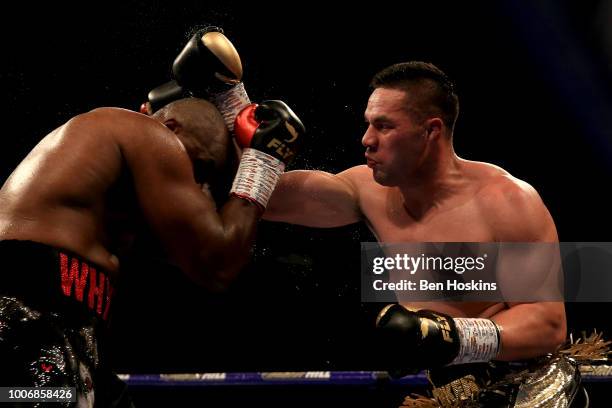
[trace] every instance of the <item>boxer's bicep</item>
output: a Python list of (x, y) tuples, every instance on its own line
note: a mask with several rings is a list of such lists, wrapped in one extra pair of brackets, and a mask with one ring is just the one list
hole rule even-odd
[(264, 215), (264, 219), (291, 223), (314, 227), (337, 227), (361, 221), (361, 214), (359, 210), (357, 193), (349, 178), (341, 173), (337, 175), (321, 171), (299, 170), (288, 172), (282, 175), (280, 180), (275, 189)]
[(501, 242), (547, 242), (551, 244), (507, 246), (498, 254), (497, 279), (509, 307), (491, 318), (502, 327), (502, 352), (499, 358), (503, 360), (510, 360), (530, 358), (554, 351), (564, 339), (566, 328), (566, 320), (563, 302), (519, 302), (515, 300), (527, 297), (546, 299), (555, 299), (558, 281), (558, 247), (554, 246), (558, 240), (554, 221), (536, 190), (526, 183), (506, 177), (499, 179), (495, 188), (487, 191), (488, 195), (485, 216), (492, 228), (494, 239)]

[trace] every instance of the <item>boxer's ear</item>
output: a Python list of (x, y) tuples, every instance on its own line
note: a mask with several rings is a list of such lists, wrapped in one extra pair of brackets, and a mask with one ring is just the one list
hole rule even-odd
[(433, 140), (439, 138), (442, 133), (443, 123), (442, 119), (437, 117), (426, 119), (425, 123), (425, 127), (427, 135)]
[(179, 123), (175, 119), (169, 118), (170, 119), (166, 119), (163, 123), (166, 127), (175, 133), (181, 127)]

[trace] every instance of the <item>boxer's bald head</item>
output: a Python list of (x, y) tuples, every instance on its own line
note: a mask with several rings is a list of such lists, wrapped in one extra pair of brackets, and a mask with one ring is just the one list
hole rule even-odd
[(167, 104), (152, 115), (179, 136), (187, 149), (192, 159), (202, 158), (202, 152), (206, 152), (214, 158), (225, 158), (230, 141), (229, 134), (222, 117), (218, 110), (208, 101), (197, 98), (184, 98)]
[(226, 179), (229, 173), (233, 176), (236, 164), (234, 147), (223, 118), (215, 106), (205, 100), (197, 98), (184, 98), (172, 102), (159, 109), (152, 116), (174, 132), (179, 138), (185, 147), (194, 165), (194, 174), (198, 183), (219, 184), (219, 179)]

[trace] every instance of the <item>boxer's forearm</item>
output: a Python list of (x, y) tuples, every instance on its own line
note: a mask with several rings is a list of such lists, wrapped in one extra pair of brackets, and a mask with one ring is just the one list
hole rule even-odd
[(250, 260), (252, 249), (256, 234), (257, 223), (261, 216), (262, 209), (254, 203), (237, 197), (231, 197), (225, 205), (220, 209), (217, 226), (208, 229), (215, 232), (206, 234), (207, 239), (200, 246), (201, 250), (197, 252), (195, 257), (186, 261), (188, 265), (184, 268), (195, 282), (215, 291), (226, 289), (236, 278), (242, 269), (247, 265)]
[(305, 187), (304, 182), (310, 171), (292, 171), (282, 174), (269, 201), (263, 216), (264, 220), (284, 222), (298, 224), (308, 215), (304, 214), (303, 207), (310, 199)]
[(285, 172), (281, 177), (274, 191), (263, 216), (265, 220), (284, 222), (312, 227), (336, 227), (346, 225), (360, 221), (361, 217), (357, 200), (354, 193), (347, 184), (336, 175), (321, 171), (303, 170)]
[(531, 358), (554, 352), (566, 339), (566, 320), (564, 304), (557, 302), (541, 302), (539, 303), (527, 303), (515, 305), (493, 316), (492, 320), (502, 327), (502, 343), (501, 352), (497, 359), (507, 361)]

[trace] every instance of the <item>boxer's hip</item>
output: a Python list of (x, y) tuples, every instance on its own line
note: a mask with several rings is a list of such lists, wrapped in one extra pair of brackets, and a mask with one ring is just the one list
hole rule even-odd
[(22, 301), (37, 311), (60, 313), (66, 321), (75, 321), (77, 325), (92, 319), (108, 322), (114, 291), (114, 286), (110, 279), (110, 275), (103, 269), (69, 252), (31, 241), (6, 240), (0, 242), (0, 296), (13, 297)]
[(130, 407), (124, 384), (117, 379), (105, 362), (101, 338), (106, 336), (105, 322), (108, 318), (114, 290), (107, 272), (71, 253), (38, 243), (27, 241), (0, 241), (0, 362), (0, 384), (39, 387), (69, 387), (75, 390), (77, 402), (65, 406), (105, 407), (120, 403)]

